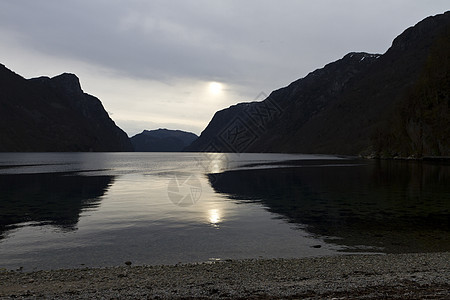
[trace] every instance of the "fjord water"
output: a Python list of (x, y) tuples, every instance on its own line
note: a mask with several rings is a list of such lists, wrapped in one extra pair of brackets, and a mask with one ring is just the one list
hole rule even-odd
[(229, 259), (320, 256), (356, 252), (382, 253), (389, 252), (450, 251), (450, 166), (428, 162), (408, 161), (377, 161), (316, 155), (187, 153), (2, 153), (0, 157), (0, 268), (16, 269), (22, 267), (26, 270), (40, 269), (122, 265), (126, 260), (137, 264), (169, 264)]

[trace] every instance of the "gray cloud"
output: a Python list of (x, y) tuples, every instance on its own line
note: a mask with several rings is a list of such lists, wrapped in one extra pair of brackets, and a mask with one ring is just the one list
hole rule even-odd
[[(379, 1), (273, 1), (33, 1), (4, 1), (1, 5), (1, 26), (22, 34), (24, 45), (52, 55), (71, 57), (117, 69), (130, 75), (157, 78), (177, 76), (187, 76), (227, 78), (241, 74), (245, 75), (268, 68), (289, 66), (293, 63), (301, 67), (300, 61), (311, 57), (315, 60), (332, 59), (342, 55), (352, 47), (356, 50), (384, 51), (393, 36), (400, 33), (398, 29), (411, 25), (427, 15), (426, 8), (431, 6), (431, 11), (441, 11), (428, 2), (416, 6), (417, 11), (408, 11), (415, 1), (399, 1), (384, 4)], [(445, 7), (444, 0), (440, 6)]]

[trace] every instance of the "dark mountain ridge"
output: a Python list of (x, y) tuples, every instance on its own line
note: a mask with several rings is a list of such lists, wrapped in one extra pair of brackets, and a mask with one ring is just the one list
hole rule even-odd
[(145, 130), (141, 133), (136, 135), (131, 138), (131, 142), (133, 146), (135, 151), (142, 152), (178, 152), (182, 151), (185, 147), (190, 145), (190, 144), (199, 137), (193, 133), (179, 130), (175, 130), (161, 129), (161, 128), (157, 130)]
[(75, 75), (67, 73), (51, 78), (47, 77), (41, 77), (27, 80), (0, 64), (0, 151), (14, 152), (19, 151), (23, 152), (90, 151), (132, 151), (132, 147), (127, 135), (112, 121), (98, 98), (83, 92), (78, 79)]
[[(449, 45), (450, 11), (440, 15), (427, 18), (399, 35), (385, 54), (349, 53), (341, 59), (313, 72), (283, 88), (273, 92), (262, 102), (241, 103), (217, 112), (199, 138), (186, 150), (191, 151), (243, 152), (289, 152), (384, 156), (401, 156), (450, 155), (449, 114)], [(436, 96), (424, 95), (431, 88)]]

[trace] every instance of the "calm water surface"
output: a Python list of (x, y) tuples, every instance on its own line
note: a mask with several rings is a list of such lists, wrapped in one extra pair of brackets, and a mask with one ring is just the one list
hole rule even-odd
[(271, 154), (149, 153), (2, 153), (0, 157), (0, 268), (16, 269), (22, 267), (26, 270), (40, 269), (122, 265), (126, 260), (137, 264), (169, 264), (243, 258), (302, 257), (361, 252), (372, 253), (434, 251), (450, 251), (450, 166), (421, 162), (395, 161), (372, 161), (326, 156)]

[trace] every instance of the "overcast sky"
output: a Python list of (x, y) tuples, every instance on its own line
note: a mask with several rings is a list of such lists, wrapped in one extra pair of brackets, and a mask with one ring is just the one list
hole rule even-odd
[(115, 122), (131, 136), (145, 129), (165, 128), (186, 130), (199, 134), (206, 126), (216, 111), (242, 101), (252, 101), (262, 92), (267, 94), (353, 51), (384, 53), (397, 35), (426, 17), (444, 12), (450, 8), (449, 0), (395, 0), (391, 1), (337, 0), (322, 1), (282, 0), (276, 1), (222, 0), (160, 0), (78, 0), (74, 1), (52, 0), (0, 0), (0, 63), (27, 78), (45, 75), (51, 77), (65, 72), (74, 73), (79, 77), (84, 91), (99, 98)]

